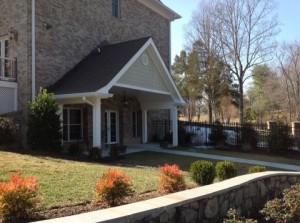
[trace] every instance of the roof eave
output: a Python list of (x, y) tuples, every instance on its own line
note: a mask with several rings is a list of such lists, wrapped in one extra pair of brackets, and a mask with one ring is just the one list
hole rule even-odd
[(156, 12), (170, 21), (174, 21), (174, 20), (182, 18), (181, 17), (181, 16), (158, 0), (138, 0), (138, 1), (146, 6)]

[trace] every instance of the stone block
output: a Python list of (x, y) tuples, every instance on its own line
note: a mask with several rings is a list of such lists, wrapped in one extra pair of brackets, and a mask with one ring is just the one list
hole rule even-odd
[(217, 215), (217, 214), (219, 211), (219, 206), (217, 197), (213, 197), (215, 198), (210, 199), (207, 203), (205, 207), (205, 217), (210, 219), (211, 218), (212, 218)]
[(234, 202), (235, 206), (240, 206), (242, 203), (244, 198), (243, 195), (243, 189), (239, 189), (235, 194), (235, 198)]
[(198, 214), (197, 216), (197, 211), (193, 210), (194, 209), (184, 208), (180, 208), (180, 216), (178, 220), (180, 221), (178, 222), (185, 223), (196, 222), (197, 218)]

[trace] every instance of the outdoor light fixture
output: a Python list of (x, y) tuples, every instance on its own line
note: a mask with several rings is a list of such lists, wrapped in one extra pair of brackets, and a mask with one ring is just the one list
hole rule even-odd
[(128, 101), (126, 95), (126, 91), (124, 91), (124, 94), (122, 102), (124, 107), (126, 107), (128, 105)]
[(43, 27), (44, 27), (48, 30), (52, 28), (52, 25), (46, 22), (43, 22)]

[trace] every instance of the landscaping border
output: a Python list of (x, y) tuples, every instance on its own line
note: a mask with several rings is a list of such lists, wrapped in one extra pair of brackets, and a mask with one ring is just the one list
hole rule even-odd
[(300, 172), (267, 171), (269, 172), (263, 172), (250, 174), (237, 177), (217, 183), (184, 191), (171, 194), (148, 200), (107, 209), (60, 218), (41, 221), (39, 223), (67, 223), (75, 222), (96, 223), (100, 222), (111, 223), (123, 223), (158, 222), (156, 223), (179, 222), (185, 223), (194, 222), (221, 222), (230, 208), (235, 208), (240, 215), (245, 216), (249, 216), (253, 214), (263, 206), (265, 202), (279, 196), (284, 190), (292, 185), (300, 182)]

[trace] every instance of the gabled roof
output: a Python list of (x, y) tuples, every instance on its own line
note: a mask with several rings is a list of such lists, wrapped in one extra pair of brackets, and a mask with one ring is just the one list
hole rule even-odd
[(131, 59), (150, 38), (150, 37), (108, 45), (101, 47), (99, 52), (97, 48), (92, 52), (65, 75), (53, 85), (48, 89), (56, 95), (67, 94), (72, 94), (90, 92), (95, 92), (108, 84), (120, 71)]

